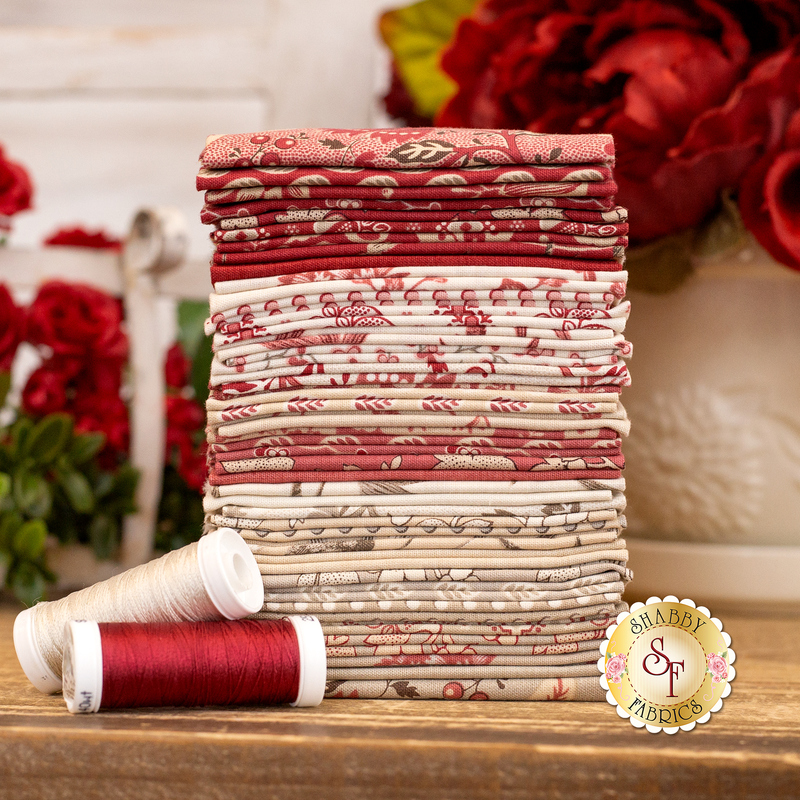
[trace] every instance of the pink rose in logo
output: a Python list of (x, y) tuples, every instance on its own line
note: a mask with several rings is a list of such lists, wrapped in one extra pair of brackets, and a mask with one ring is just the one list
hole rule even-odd
[(708, 671), (713, 677), (713, 682), (717, 683), (727, 679), (728, 675), (728, 666), (726, 660), (719, 654), (712, 653), (707, 656)]
[(621, 682), (622, 676), (627, 672), (627, 657), (623, 654), (612, 655), (612, 656), (606, 664), (606, 677), (609, 683), (613, 683), (617, 684)]

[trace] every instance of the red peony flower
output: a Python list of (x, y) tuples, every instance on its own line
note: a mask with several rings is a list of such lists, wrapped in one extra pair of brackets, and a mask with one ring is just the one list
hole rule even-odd
[[(618, 159), (615, 170), (620, 204), (630, 207), (632, 230), (640, 240), (654, 239), (696, 225), (716, 207), (722, 189), (735, 187), (757, 156), (760, 142), (750, 139), (714, 139), (701, 148), (691, 146), (704, 115), (723, 107), (752, 67), (754, 52), (785, 43), (800, 21), (788, 0), (740, 0), (726, 4), (709, 0), (688, 0), (679, 4), (662, 0), (485, 0), (472, 17), (462, 21), (451, 47), (443, 54), (442, 67), (459, 83), (459, 91), (437, 116), (438, 125), (523, 128), (545, 132), (608, 132), (616, 136)], [(759, 34), (752, 43), (747, 36), (754, 24)], [(736, 13), (749, 25), (745, 30)]]
[(184, 387), (188, 384), (191, 367), (191, 363), (185, 353), (180, 343), (175, 342), (169, 349), (166, 356), (165, 365), (165, 373), (166, 385), (171, 388), (180, 389)]
[(174, 395), (168, 395), (166, 399), (167, 409), (166, 459), (171, 460), (175, 456), (174, 462), (178, 472), (189, 487), (198, 491), (202, 490), (207, 475), (206, 458), (206, 443), (205, 438), (196, 443), (205, 424), (205, 413), (203, 407), (194, 400)]
[(91, 232), (79, 226), (72, 228), (60, 228), (44, 240), (45, 245), (84, 247), (96, 249), (106, 249), (116, 251), (120, 251), (123, 245), (123, 241), (107, 234), (102, 230)]
[(681, 157), (692, 161), (699, 153), (714, 147), (721, 151), (733, 148), (749, 148), (753, 155), (739, 185), (738, 198), (743, 220), (759, 241), (776, 259), (796, 269), (800, 269), (800, 202), (797, 197), (800, 186), (800, 41), (796, 41), (792, 46), (757, 65), (722, 107), (708, 112), (699, 119), (681, 149)]
[(12, 216), (19, 212), (30, 208), (33, 189), (28, 173), (22, 166), (6, 159), (2, 147), (0, 147), (0, 216)]
[(10, 370), (18, 346), (25, 337), (26, 319), (25, 311), (16, 305), (10, 293), (5, 285), (0, 284), (0, 371), (6, 371)]
[(35, 416), (43, 416), (65, 410), (68, 404), (68, 387), (70, 376), (59, 368), (58, 363), (46, 363), (32, 372), (27, 381), (22, 394), (22, 406), (25, 411)]
[(205, 412), (202, 406), (194, 400), (178, 396), (168, 396), (166, 400), (167, 406), (167, 425), (168, 431), (179, 431), (185, 433), (191, 433), (205, 427)]
[(121, 328), (122, 318), (121, 304), (114, 298), (99, 290), (88, 286), (57, 281), (49, 281), (43, 285), (29, 310), (28, 321), (28, 337), (32, 343), (49, 346), (55, 355), (67, 357), (113, 359), (122, 361), (127, 357), (128, 349), (127, 337)]

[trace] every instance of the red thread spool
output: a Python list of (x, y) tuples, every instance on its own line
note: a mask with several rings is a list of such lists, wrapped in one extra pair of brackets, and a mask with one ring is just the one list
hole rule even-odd
[(126, 623), (69, 622), (66, 626), (63, 666), (65, 701), (70, 712), (83, 713), (113, 708), (226, 705), (262, 705), (289, 704), (297, 706), (319, 705), (324, 694), (326, 666), (324, 637), (318, 619), (310, 616), (295, 616), (273, 621), (232, 621), (142, 624)]

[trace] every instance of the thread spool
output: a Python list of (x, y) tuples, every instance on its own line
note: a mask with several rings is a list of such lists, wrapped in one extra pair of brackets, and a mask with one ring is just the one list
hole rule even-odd
[(147, 624), (71, 621), (66, 624), (63, 660), (64, 696), (68, 710), (73, 713), (90, 713), (111, 708), (252, 704), (259, 705), (290, 704), (294, 706), (316, 706), (323, 700), (326, 677), (326, 656), (324, 636), (319, 622), (314, 616), (292, 616), (281, 620), (259, 621), (172, 623)]
[(228, 527), (202, 537), (199, 541), (56, 601), (40, 603), (21, 612), (15, 620), (13, 638), (18, 659), (28, 679), (43, 693), (54, 693), (61, 689), (64, 627), (69, 620), (85, 619), (103, 622), (168, 622), (239, 619), (259, 611), (263, 605), (264, 589), (258, 566), (251, 551), (237, 532)]

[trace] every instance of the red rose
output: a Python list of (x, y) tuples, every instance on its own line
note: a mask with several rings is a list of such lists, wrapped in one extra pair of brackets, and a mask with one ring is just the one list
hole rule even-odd
[(0, 284), (0, 371), (6, 371), (10, 370), (18, 346), (25, 337), (26, 318), (25, 311), (16, 305), (10, 293), (5, 285)]
[[(717, 142), (687, 158), (680, 151), (701, 115), (724, 104), (751, 67), (752, 48), (742, 26), (727, 7), (712, 0), (688, 0), (679, 4), (662, 0), (555, 0), (485, 0), (472, 17), (461, 22), (451, 48), (444, 53), (441, 66), (459, 83), (459, 91), (437, 116), (437, 124), (484, 127), (521, 128), (545, 132), (607, 132), (616, 136), (618, 159), (615, 170), (620, 204), (630, 207), (632, 230), (640, 240), (657, 238), (697, 224), (716, 206), (721, 189), (735, 185), (754, 158), (754, 142)], [(740, 3), (736, 6), (763, 18), (763, 7), (781, 19), (781, 3)], [(783, 35), (773, 26), (773, 39)]]
[(19, 212), (30, 208), (33, 188), (29, 177), (25, 169), (20, 165), (7, 160), (1, 146), (0, 149), (0, 216), (11, 216)]
[(166, 459), (174, 461), (177, 471), (190, 488), (201, 491), (205, 482), (207, 472), (206, 459), (206, 440), (199, 436), (205, 424), (205, 413), (203, 408), (197, 401), (170, 394), (166, 399), (167, 424), (166, 439)]
[(179, 452), (178, 472), (189, 488), (199, 492), (203, 491), (207, 475), (207, 458), (206, 454), (207, 446), (204, 439), (197, 447), (185, 448)]
[(58, 368), (58, 364), (46, 363), (31, 373), (23, 390), (22, 397), (22, 405), (25, 411), (36, 416), (41, 416), (65, 410), (68, 403), (67, 389), (70, 376)]
[(55, 355), (83, 358), (99, 358), (125, 360), (128, 350), (127, 337), (121, 328), (122, 316), (121, 305), (116, 299), (101, 291), (88, 286), (51, 280), (43, 285), (29, 310), (28, 323), (28, 334), (30, 342), (49, 346)]
[(189, 380), (189, 374), (191, 367), (191, 363), (184, 352), (180, 343), (175, 343), (168, 350), (165, 361), (165, 373), (166, 385), (171, 388), (180, 389), (186, 386)]
[(166, 400), (167, 408), (167, 425), (168, 431), (172, 430), (186, 432), (193, 432), (205, 427), (205, 412), (202, 406), (194, 400), (178, 396), (168, 396)]
[(44, 241), (45, 245), (84, 247), (96, 249), (106, 249), (120, 252), (123, 244), (122, 240), (107, 234), (102, 230), (91, 232), (79, 226), (72, 228), (62, 228), (51, 234)]

